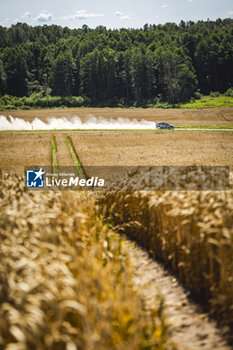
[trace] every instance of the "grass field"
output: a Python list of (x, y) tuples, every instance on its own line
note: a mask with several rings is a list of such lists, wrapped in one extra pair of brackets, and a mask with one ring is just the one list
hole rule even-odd
[(233, 107), (233, 97), (221, 95), (222, 96), (215, 97), (207, 96), (203, 96), (202, 98), (191, 103), (181, 104), (180, 106), (181, 108), (194, 109), (212, 108)]
[(59, 171), (58, 161), (57, 154), (57, 146), (56, 139), (53, 135), (51, 138), (52, 157), (52, 165), (54, 173), (58, 173)]

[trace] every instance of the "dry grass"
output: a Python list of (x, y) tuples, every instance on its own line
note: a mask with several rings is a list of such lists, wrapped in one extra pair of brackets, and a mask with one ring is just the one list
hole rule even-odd
[(146, 312), (142, 302), (136, 294), (133, 286), (131, 269), (128, 256), (123, 247), (124, 242), (97, 218), (93, 200), (83, 193), (26, 191), (22, 180), (15, 176), (0, 180), (0, 348), (8, 350), (44, 349), (65, 350), (86, 349), (90, 350), (113, 349), (121, 350), (130, 349), (170, 349), (166, 337), (166, 323), (164, 319), (162, 302), (158, 298), (153, 314)]
[[(227, 165), (232, 166), (233, 162), (233, 133), (215, 132), (181, 132), (183, 131), (169, 133), (150, 131), (151, 132), (135, 131), (98, 131), (86, 132), (88, 131), (76, 132), (70, 132), (33, 132), (18, 132), (0, 133), (0, 162), (2, 173), (16, 173), (19, 175), (24, 175), (24, 167), (31, 167), (32, 165), (43, 166), (51, 166), (51, 137), (55, 135), (57, 144), (57, 154), (59, 166), (72, 166), (73, 162), (66, 141), (66, 137), (70, 136), (77, 153), (78, 157), (84, 168), (94, 166), (110, 166), (156, 166), (173, 165), (177, 166), (196, 165)], [(93, 168), (94, 172), (87, 173), (88, 176), (96, 176), (97, 169)]]
[[(130, 190), (109, 192), (99, 200), (101, 210), (106, 210), (106, 214), (113, 222), (119, 231), (125, 233), (148, 249), (150, 253), (170, 266), (174, 272), (178, 274), (179, 278), (192, 293), (207, 305), (211, 313), (216, 316), (220, 323), (228, 326), (233, 330), (233, 204), (233, 195), (232, 191), (213, 192), (189, 191), (158, 192), (134, 191), (131, 178)], [(141, 180), (146, 187), (150, 178), (146, 174)], [(128, 179), (120, 185), (127, 186)], [(229, 337), (233, 340), (232, 332)]]
[[(166, 166), (164, 165), (185, 166), (201, 165), (209, 166), (226, 165), (233, 166), (233, 132), (225, 133), (207, 132), (185, 132), (138, 131), (83, 131), (69, 133), (79, 157), (80, 161), (84, 167), (96, 165), (101, 167), (106, 166)], [(95, 174), (90, 175), (95, 177)]]

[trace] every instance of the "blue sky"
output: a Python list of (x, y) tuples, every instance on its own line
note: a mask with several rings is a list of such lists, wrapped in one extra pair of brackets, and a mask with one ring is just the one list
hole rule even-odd
[(213, 20), (220, 18), (233, 18), (233, 4), (232, 0), (142, 0), (94, 0), (34, 0), (0, 0), (0, 24), (7, 27), (18, 22), (25, 22), (31, 25), (56, 24), (73, 28), (77, 28), (85, 24), (94, 29), (97, 25), (103, 25), (109, 28), (131, 27), (136, 28), (142, 27), (145, 23), (154, 24), (173, 22), (179, 23), (182, 19), (186, 21), (191, 20), (195, 21), (208, 19)]

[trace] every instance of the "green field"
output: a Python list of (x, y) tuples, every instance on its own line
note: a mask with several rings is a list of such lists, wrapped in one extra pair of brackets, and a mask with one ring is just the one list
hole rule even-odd
[(229, 107), (233, 107), (233, 97), (221, 95), (222, 96), (215, 97), (207, 96), (203, 96), (202, 98), (191, 103), (182, 104), (181, 103), (180, 108), (191, 109), (197, 109), (210, 108)]

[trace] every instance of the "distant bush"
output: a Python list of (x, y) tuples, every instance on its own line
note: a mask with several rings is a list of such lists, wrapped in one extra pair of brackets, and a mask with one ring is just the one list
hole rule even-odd
[(233, 87), (230, 88), (226, 91), (224, 95), (229, 97), (233, 97)]
[(23, 109), (27, 110), (29, 109), (52, 108), (70, 108), (89, 107), (89, 106), (102, 108), (107, 107), (130, 108), (160, 108), (164, 109), (173, 108), (199, 108), (222, 107), (229, 107), (233, 105), (233, 88), (231, 88), (226, 91), (224, 95), (221, 95), (217, 92), (212, 92), (210, 96), (202, 96), (198, 91), (193, 99), (191, 96), (190, 102), (185, 104), (171, 104), (161, 99), (161, 96), (156, 96), (155, 98), (141, 101), (131, 101), (127, 103), (121, 99), (119, 101), (115, 100), (110, 100), (104, 103), (92, 103), (90, 98), (83, 96), (69, 96), (64, 97), (60, 96), (51, 96), (50, 94), (46, 94), (42, 92), (32, 94), (28, 97), (20, 97), (5, 95), (0, 97), (0, 110)]
[(194, 95), (194, 98), (197, 99), (201, 99), (203, 95), (199, 92), (201, 91), (196, 91)]
[(70, 107), (81, 107), (84, 103), (84, 98), (80, 96), (76, 97), (77, 96), (72, 96), (70, 97), (66, 97), (63, 99), (65, 106)]
[(7, 95), (0, 97), (0, 109), (19, 109), (42, 108), (50, 108), (61, 107), (65, 108), (66, 107), (80, 107), (89, 102), (88, 100), (80, 96), (61, 97), (59, 96), (44, 96), (40, 93), (34, 93), (28, 97), (18, 97)]
[(215, 92), (210, 92), (210, 97), (219, 97), (220, 95), (221, 94), (217, 91)]

